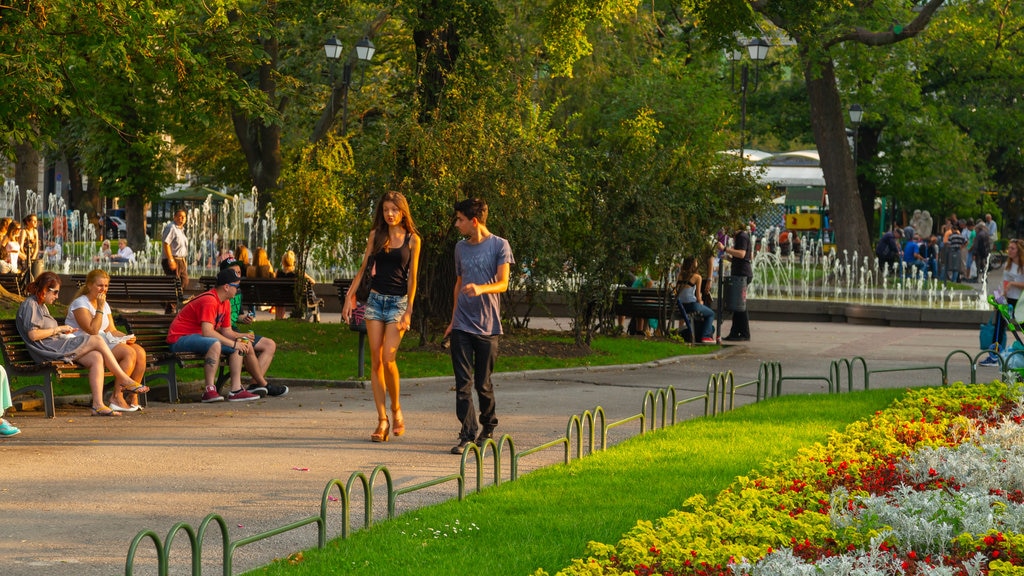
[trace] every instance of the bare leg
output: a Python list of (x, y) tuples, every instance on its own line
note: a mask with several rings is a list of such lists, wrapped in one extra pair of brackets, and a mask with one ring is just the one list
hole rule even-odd
[(243, 360), (247, 358), (235, 352), (228, 357), (230, 380), (230, 392), (236, 392), (242, 389), (241, 378), (241, 372), (243, 364)]
[[(134, 381), (141, 384), (146, 368), (146, 353), (144, 349), (136, 343), (128, 345), (135, 356), (135, 362), (132, 370), (126, 370)], [(130, 392), (126, 399), (132, 406), (138, 406), (138, 395)]]
[(385, 327), (383, 322), (375, 320), (366, 321), (368, 338), (370, 345), (371, 366), (370, 370), (371, 384), (378, 422), (377, 427), (371, 437), (371, 441), (386, 441), (389, 433), (390, 425), (386, 410), (386, 397), (382, 356), (382, 350), (384, 343), (384, 333)]
[[(130, 373), (134, 370), (136, 359), (134, 351), (128, 346), (124, 344), (120, 344), (111, 349), (114, 355), (118, 364), (125, 373)], [(123, 408), (129, 408), (129, 404), (123, 394), (123, 390), (121, 386), (114, 386), (112, 394), (109, 402)]]
[(398, 436), (404, 433), (404, 418), (401, 413), (400, 396), (400, 377), (397, 362), (397, 351), (400, 345), (404, 332), (399, 330), (397, 323), (389, 323), (384, 327), (383, 343), (381, 352), (382, 374), (386, 391), (391, 401), (392, 421), (395, 435)]
[(259, 362), (261, 372), (260, 377), (263, 378), (268, 370), (276, 352), (276, 342), (263, 336), (254, 348)]
[[(97, 335), (91, 335), (75, 352), (75, 361), (83, 365), (79, 360), (83, 356), (94, 351), (100, 354), (103, 362), (103, 367), (114, 375), (115, 379), (115, 384), (132, 388), (136, 387), (136, 383), (132, 380), (130, 376), (122, 370), (113, 354), (101, 336)], [(148, 392), (148, 387), (140, 392)]]
[(371, 380), (371, 387), (379, 421), (387, 420), (385, 381), (382, 352), (384, 347), (384, 338), (385, 326), (382, 321), (368, 320), (366, 324), (370, 350), (371, 364), (370, 372)]
[(218, 370), (219, 360), (221, 353), (221, 343), (218, 341), (214, 341), (208, 350), (204, 358), (204, 381), (206, 389), (217, 391), (216, 386), (217, 368)]
[(103, 403), (104, 367), (104, 361), (102, 355), (97, 351), (93, 350), (80, 355), (76, 358), (76, 362), (82, 366), (88, 368), (88, 379), (92, 395), (92, 408), (97, 411), (102, 411), (104, 412), (110, 409)]

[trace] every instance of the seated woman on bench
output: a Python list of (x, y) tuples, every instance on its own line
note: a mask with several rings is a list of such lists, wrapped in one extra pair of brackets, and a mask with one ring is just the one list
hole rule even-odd
[(92, 410), (94, 415), (107, 416), (117, 416), (121, 414), (103, 404), (103, 388), (105, 371), (109, 370), (114, 376), (116, 386), (129, 393), (145, 393), (149, 391), (148, 387), (137, 383), (121, 369), (114, 355), (103, 338), (96, 334), (90, 335), (66, 325), (59, 325), (46, 306), (57, 300), (62, 279), (56, 274), (47, 270), (27, 286), (28, 296), (19, 308), (16, 317), (17, 327), (31, 357), (38, 363), (57, 361), (74, 362), (88, 369), (88, 379), (92, 394)]
[(694, 326), (695, 341), (698, 337), (701, 343), (715, 343), (714, 328), (715, 313), (702, 303), (702, 278), (698, 271), (697, 258), (690, 257), (683, 260), (677, 280), (677, 303), (682, 310), (685, 321), (689, 323), (689, 314), (695, 313), (701, 321), (701, 326)]
[[(102, 269), (94, 269), (87, 275), (84, 283), (69, 306), (66, 324), (89, 334), (98, 334), (106, 340), (122, 370), (129, 374), (134, 382), (141, 383), (146, 367), (146, 352), (133, 338), (124, 340), (126, 335), (115, 328), (110, 305), (105, 301), (110, 282), (110, 275)], [(130, 400), (126, 399), (122, 387), (115, 387), (110, 398), (110, 409), (119, 412), (133, 412), (141, 409), (137, 394), (128, 394)]]

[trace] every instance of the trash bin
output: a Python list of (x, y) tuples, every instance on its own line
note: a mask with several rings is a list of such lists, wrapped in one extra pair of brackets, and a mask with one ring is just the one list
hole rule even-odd
[(744, 276), (728, 276), (723, 279), (723, 301), (724, 308), (728, 311), (735, 312), (746, 311), (746, 286), (747, 278)]

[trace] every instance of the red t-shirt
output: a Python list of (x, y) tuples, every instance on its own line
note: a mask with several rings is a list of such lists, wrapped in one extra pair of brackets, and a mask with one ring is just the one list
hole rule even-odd
[(231, 327), (231, 311), (230, 300), (220, 301), (215, 288), (196, 296), (182, 308), (170, 325), (167, 339), (167, 343), (174, 343), (183, 336), (202, 333), (202, 322), (209, 322), (216, 328)]

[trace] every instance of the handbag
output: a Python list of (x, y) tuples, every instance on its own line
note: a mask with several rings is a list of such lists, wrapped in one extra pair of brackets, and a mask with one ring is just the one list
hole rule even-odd
[(985, 350), (993, 349), (995, 345), (999, 347), (995, 349), (1000, 351), (1005, 349), (1006, 341), (1006, 336), (1005, 327), (997, 337), (996, 330), (996, 326), (998, 323), (997, 316), (993, 315), (988, 322), (980, 325), (979, 341), (980, 349)]
[(364, 266), (363, 274), (356, 292), (356, 299), (358, 303), (365, 303), (368, 299), (371, 290), (372, 272), (374, 264), (372, 255), (367, 261), (365, 268)]

